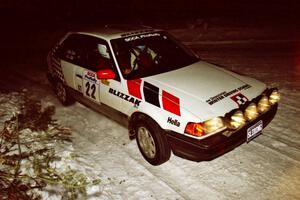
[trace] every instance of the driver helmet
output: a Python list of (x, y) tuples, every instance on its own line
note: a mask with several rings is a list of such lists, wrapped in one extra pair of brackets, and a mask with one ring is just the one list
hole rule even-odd
[(110, 58), (107, 47), (106, 46), (102, 44), (98, 44), (97, 47), (100, 54), (102, 56), (105, 58), (109, 59)]
[(144, 51), (146, 49), (146, 45), (138, 45), (136, 46), (140, 51)]

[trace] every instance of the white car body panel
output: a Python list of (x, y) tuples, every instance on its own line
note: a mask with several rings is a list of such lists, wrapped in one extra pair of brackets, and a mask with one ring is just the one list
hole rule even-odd
[[(115, 109), (124, 114), (128, 115), (128, 116), (137, 110), (131, 102), (127, 101), (116, 95), (119, 91), (120, 94), (128, 94), (126, 85), (121, 82), (113, 80), (106, 80), (109, 82), (108, 85), (101, 82), (101, 90), (100, 94), (101, 102), (102, 103), (111, 107)], [(115, 94), (110, 93), (110, 89), (113, 89), (115, 93)]]
[(61, 65), (62, 71), (64, 78), (64, 80), (68, 86), (76, 90), (77, 90), (77, 88), (75, 82), (75, 77), (77, 77), (73, 75), (75, 75), (75, 71), (74, 71), (78, 66), (66, 61), (62, 60), (61, 61)]
[[(179, 116), (170, 112), (166, 111), (162, 108), (160, 108), (149, 103), (145, 101), (145, 96), (143, 92), (143, 90), (141, 90), (142, 95), (142, 99), (139, 107), (135, 107), (128, 103), (123, 106), (127, 107), (125, 114), (130, 117), (134, 112), (140, 112), (145, 114), (156, 120), (156, 121), (163, 129), (175, 131), (179, 133), (184, 133), (185, 126), (188, 122), (193, 121), (199, 121), (199, 118), (195, 117), (196, 116), (191, 115), (191, 113), (184, 109), (181, 110), (181, 115)], [(160, 88), (158, 96), (159, 96), (159, 102), (161, 106), (162, 104), (162, 89)], [(171, 118), (174, 122), (174, 124), (170, 123), (166, 123), (168, 122), (168, 118)], [(144, 85), (144, 81), (148, 78), (144, 78), (141, 84), (142, 89)], [(128, 89), (125, 94), (129, 94)], [(177, 119), (177, 123), (175, 122)]]
[[(200, 61), (192, 65), (173, 71), (145, 78), (148, 81), (159, 87), (168, 91), (182, 99), (181, 108), (187, 110), (199, 119), (199, 121), (204, 121), (217, 116), (222, 116), (231, 110), (238, 108), (237, 104), (229, 97), (240, 92), (250, 100), (255, 97), (261, 94), (266, 88), (265, 84), (253, 79), (244, 78), (233, 73), (225, 73), (213, 65), (202, 61)], [(223, 92), (228, 92), (236, 90), (236, 91), (230, 95), (212, 105), (207, 104), (207, 100)], [(239, 88), (248, 84), (250, 88), (239, 90)]]

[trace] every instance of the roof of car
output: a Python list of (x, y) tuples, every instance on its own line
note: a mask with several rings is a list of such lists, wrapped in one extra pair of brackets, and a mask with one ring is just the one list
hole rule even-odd
[(145, 33), (149, 33), (157, 31), (159, 31), (158, 29), (154, 29), (151, 27), (147, 26), (143, 26), (139, 25), (140, 26), (124, 25), (105, 25), (104, 27), (96, 28), (89, 28), (78, 31), (72, 31), (72, 33), (77, 33), (91, 35), (109, 40), (123, 37)]

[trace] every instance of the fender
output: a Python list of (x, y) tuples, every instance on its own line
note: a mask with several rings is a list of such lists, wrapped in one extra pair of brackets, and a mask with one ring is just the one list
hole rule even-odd
[[(137, 120), (143, 116), (147, 116), (146, 117), (151, 119), (158, 124), (159, 127), (163, 129), (160, 124), (164, 124), (162, 123), (160, 123), (152, 117), (147, 114), (144, 113), (139, 111), (134, 112), (131, 116), (130, 116), (128, 125), (129, 137), (131, 140), (135, 139), (136, 133), (134, 131), (134, 126)], [(162, 122), (162, 119), (160, 119), (158, 120)]]
[(196, 117), (192, 114), (184, 109), (182, 109), (182, 114), (181, 116), (177, 116), (173, 114), (166, 111), (162, 110), (159, 112), (149, 112), (149, 110), (157, 109), (159, 109), (155, 107), (151, 108), (147, 107), (153, 105), (148, 105), (145, 109), (142, 105), (138, 111), (137, 109), (132, 107), (129, 111), (127, 115), (129, 116), (129, 136), (134, 135), (133, 131), (132, 133), (132, 128), (134, 124), (134, 121), (138, 119), (136, 118), (140, 115), (144, 115), (149, 117), (159, 125), (161, 129), (174, 131), (178, 133), (184, 133), (185, 128), (187, 124), (191, 119), (196, 122), (200, 122), (200, 119)]

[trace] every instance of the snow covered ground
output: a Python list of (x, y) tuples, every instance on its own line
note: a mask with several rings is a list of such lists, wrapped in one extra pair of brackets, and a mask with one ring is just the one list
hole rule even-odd
[[(46, 52), (56, 33), (49, 34), (44, 32), (36, 37), (40, 40), (48, 38), (49, 43), (45, 42), (32, 44), (25, 56), (20, 56), (18, 62), (8, 62), (2, 65), (0, 69), (1, 77), (0, 81), (0, 112), (10, 109), (9, 104), (13, 106), (17, 95), (11, 93), (24, 88), (41, 99), (45, 103), (53, 103), (56, 107), (56, 113), (55, 117), (59, 123), (72, 129), (74, 138), (72, 146), (72, 151), (79, 156), (78, 163), (71, 165), (89, 173), (96, 174), (102, 181), (99, 187), (90, 190), (89, 199), (209, 199), (299, 199), (300, 195), (300, 97), (300, 52), (295, 51), (300, 44), (295, 40), (292, 45), (288, 43), (257, 43), (253, 40), (248, 43), (230, 41), (222, 42), (209, 41), (201, 42), (202, 28), (192, 26), (188, 27), (180, 26), (185, 28), (170, 29), (175, 35), (189, 44), (203, 59), (226, 66), (230, 69), (249, 75), (279, 88), (282, 94), (282, 98), (276, 117), (258, 138), (248, 144), (244, 144), (230, 152), (212, 161), (199, 163), (186, 160), (173, 155), (168, 162), (160, 166), (152, 166), (143, 159), (139, 152), (135, 141), (130, 141), (125, 127), (98, 113), (78, 103), (68, 107), (63, 107), (56, 98), (44, 74), (45, 66), (43, 66)], [(47, 196), (48, 199), (57, 199), (57, 195)], [(13, 103), (2, 103), (9, 101)], [(184, 30), (189, 27), (189, 31)], [(38, 51), (39, 46), (42, 50)]]

